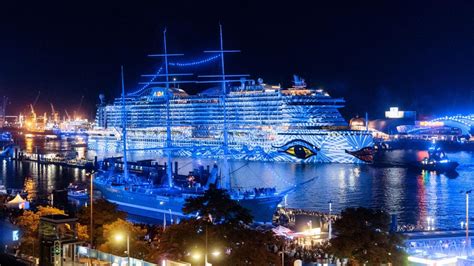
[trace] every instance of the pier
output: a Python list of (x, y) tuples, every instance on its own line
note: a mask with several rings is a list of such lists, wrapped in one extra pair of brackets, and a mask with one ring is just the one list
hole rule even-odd
[(40, 164), (49, 165), (55, 165), (65, 167), (77, 168), (82, 169), (96, 169), (96, 165), (97, 161), (89, 160), (74, 159), (68, 160), (63, 159), (47, 158), (35, 158), (35, 156), (26, 156), (20, 159), (13, 158), (13, 160), (32, 162), (35, 162)]
[(17, 145), (7, 148), (11, 150), (9, 153), (8, 150), (2, 158), (8, 158), (15, 161), (35, 162), (36, 163), (46, 165), (56, 165), (58, 166), (93, 170), (98, 169), (99, 163), (96, 156), (94, 160), (80, 159), (74, 158), (54, 157), (49, 154), (39, 152), (37, 148), (35, 153), (29, 153), (22, 151)]

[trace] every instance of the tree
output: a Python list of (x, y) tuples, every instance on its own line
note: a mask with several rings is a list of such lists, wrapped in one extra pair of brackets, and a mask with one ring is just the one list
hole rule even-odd
[(81, 223), (76, 223), (77, 237), (79, 240), (84, 241), (88, 241), (89, 239), (89, 231), (88, 226), (80, 224)]
[(403, 265), (405, 254), (401, 248), (403, 245), (403, 238), (398, 234), (389, 232), (390, 224), (390, 217), (386, 212), (378, 210), (373, 210), (359, 207), (361, 208), (349, 208), (341, 212), (341, 218), (334, 223), (335, 237), (330, 240), (330, 245), (327, 251), (339, 258), (348, 258), (353, 265), (366, 263), (371, 265), (390, 262), (396, 265)]
[[(111, 223), (119, 219), (125, 220), (127, 216), (126, 213), (117, 209), (117, 205), (109, 202), (103, 199), (99, 199), (94, 202), (93, 211), (94, 235), (93, 241), (94, 245), (98, 246), (104, 243), (105, 239), (103, 237), (103, 226)], [(81, 208), (78, 214), (79, 223), (83, 225), (90, 225), (90, 205), (85, 207)]]
[(22, 213), (16, 220), (16, 223), (21, 230), (20, 249), (22, 253), (34, 256), (39, 254), (39, 248), (38, 229), (41, 216), (57, 214), (65, 214), (64, 211), (53, 207), (49, 207), (39, 206), (37, 211), (35, 212), (27, 210)]
[(181, 223), (169, 226), (161, 235), (158, 247), (152, 255), (154, 262), (159, 258), (165, 258), (193, 262), (192, 253), (200, 253), (202, 261), (204, 256), (207, 236), (207, 254), (217, 250), (222, 254), (218, 257), (208, 256), (208, 261), (214, 265), (266, 265), (277, 264), (279, 260), (278, 254), (272, 251), (270, 247), (281, 244), (272, 232), (264, 232), (252, 229), (247, 225), (253, 220), (248, 211), (240, 206), (236, 201), (232, 200), (226, 191), (212, 187), (201, 197), (187, 199), (183, 209), (184, 214), (192, 214), (199, 213), (199, 217), (181, 221)]
[(194, 214), (198, 213), (202, 217), (211, 218), (214, 223), (233, 224), (237, 224), (241, 223), (248, 224), (252, 222), (253, 218), (248, 210), (240, 206), (237, 201), (231, 199), (230, 195), (225, 191), (227, 190), (218, 189), (212, 184), (202, 197), (187, 198), (183, 208), (183, 214)]
[[(127, 235), (129, 236), (130, 246), (130, 253), (131, 257), (142, 259), (145, 259), (149, 252), (149, 245), (144, 240), (147, 230), (138, 226), (133, 225), (133, 224), (122, 219), (117, 219), (117, 220), (109, 224), (104, 225), (103, 232), (103, 239), (106, 241), (100, 245), (99, 249), (104, 252), (115, 254), (123, 257), (126, 250), (126, 241)], [(117, 236), (121, 236), (121, 240), (117, 240)]]

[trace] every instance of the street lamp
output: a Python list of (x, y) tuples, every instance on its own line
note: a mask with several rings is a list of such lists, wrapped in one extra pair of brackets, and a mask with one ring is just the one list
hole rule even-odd
[[(212, 216), (209, 216), (208, 221), (206, 218), (205, 230), (205, 243), (204, 258), (205, 266), (211, 266), (213, 265), (208, 262), (209, 251), (208, 248), (208, 223), (211, 222), (212, 224)], [(221, 251), (220, 251), (216, 249), (209, 253), (214, 257), (218, 257), (221, 255)], [(198, 253), (192, 253), (191, 256), (194, 260), (200, 260), (202, 254)]]
[(91, 250), (93, 247), (93, 236), (94, 231), (93, 230), (94, 226), (93, 225), (93, 173), (88, 173), (88, 174), (90, 177), (90, 240)]
[(201, 258), (201, 254), (199, 253), (193, 253), (192, 256), (193, 259), (198, 260)]
[[(191, 254), (192, 259), (196, 260), (200, 260), (202, 256), (202, 254), (198, 252), (196, 252)], [(208, 262), (208, 255), (207, 250), (204, 254), (204, 258), (205, 266), (212, 266), (212, 264)], [(213, 257), (219, 257), (221, 253), (220, 251), (216, 250), (210, 253)]]
[(284, 266), (284, 261), (285, 261), (284, 257), (285, 253), (284, 254), (284, 249), (283, 247), (283, 251), (279, 252), (280, 255), (281, 253), (281, 265)]
[(332, 220), (331, 216), (332, 210), (332, 202), (331, 200), (328, 202), (329, 206), (329, 219), (328, 236), (329, 241), (332, 237)]
[(469, 195), (472, 191), (473, 190), (470, 190), (466, 191), (461, 191), (461, 193), (465, 193), (466, 218), (465, 226), (466, 230), (466, 248), (469, 247), (470, 247), (469, 234)]
[[(130, 265), (130, 238), (128, 233), (126, 233), (126, 237), (127, 251), (127, 256), (128, 260), (127, 265)], [(119, 233), (115, 235), (115, 240), (118, 242), (122, 242), (124, 239), (124, 235), (120, 233)]]

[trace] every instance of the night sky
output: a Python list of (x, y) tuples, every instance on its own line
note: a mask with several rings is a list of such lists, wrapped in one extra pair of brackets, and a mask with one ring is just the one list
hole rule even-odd
[(221, 1), (202, 3), (198, 1), (131, 1), (127, 4), (119, 4), (115, 1), (97, 1), (88, 5), (79, 0), (73, 4), (48, 4), (44, 1), (9, 1), (0, 7), (0, 92), (11, 99), (6, 113), (13, 114), (25, 109), (41, 92), (36, 108), (38, 112), (49, 111), (49, 101), (62, 111), (66, 108), (71, 113), (79, 108), (80, 98), (85, 96), (81, 111), (92, 118), (99, 93), (105, 93), (108, 100), (120, 94), (120, 65), (124, 65), (127, 91), (135, 90), (141, 74), (153, 73), (160, 62), (145, 55), (162, 52), (162, 29), (168, 27), (168, 52), (179, 52), (188, 55), (184, 60), (203, 56), (201, 51), (218, 48), (218, 22), (223, 23), (225, 48), (242, 50), (241, 54), (228, 56), (227, 62), (228, 72), (249, 74), (254, 78), (262, 77), (267, 83), (291, 84), (292, 74), (301, 74), (312, 87), (324, 87), (333, 97), (345, 97), (347, 105), (343, 112), (346, 118), (368, 111), (372, 117), (381, 116), (383, 110), (391, 106), (399, 106), (404, 109), (415, 110), (424, 115), (438, 115), (474, 112), (474, 3), (456, 1), (454, 5), (445, 1), (363, 1), (333, 1), (331, 5), (309, 1), (285, 1), (280, 4), (275, 1)]

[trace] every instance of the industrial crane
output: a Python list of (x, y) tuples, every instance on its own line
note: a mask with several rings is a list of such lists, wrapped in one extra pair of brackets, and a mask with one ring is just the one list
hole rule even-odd
[(53, 103), (50, 102), (51, 110), (52, 111), (51, 115), (53, 122), (57, 123), (59, 122), (58, 119), (59, 121), (58, 113), (55, 111)]
[(67, 110), (65, 108), (65, 113), (67, 117), (67, 120), (70, 121), (70, 116)]

